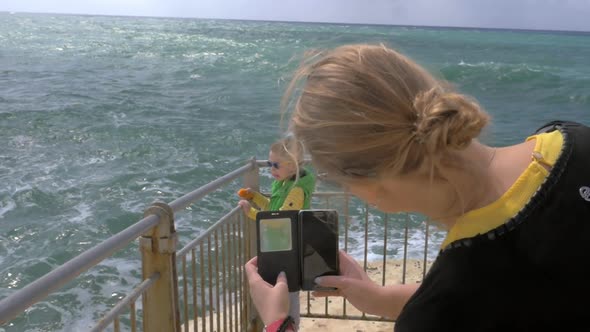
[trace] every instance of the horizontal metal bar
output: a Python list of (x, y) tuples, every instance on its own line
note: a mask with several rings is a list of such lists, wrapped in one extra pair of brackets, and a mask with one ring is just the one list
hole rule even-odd
[(156, 272), (142, 282), (129, 294), (115, 305), (109, 312), (107, 315), (106, 314), (90, 332), (97, 332), (102, 331), (119, 315), (125, 310), (127, 306), (133, 302), (143, 293), (160, 277), (160, 273)]
[(208, 194), (220, 188), (225, 184), (234, 180), (242, 175), (247, 172), (253, 169), (253, 163), (249, 163), (203, 186), (172, 201), (169, 205), (175, 213), (189, 206), (196, 201), (204, 197)]
[(186, 254), (191, 249), (196, 247), (198, 244), (219, 227), (223, 226), (228, 220), (241, 210), (241, 207), (237, 206), (228, 213), (222, 217), (214, 224), (196, 238), (190, 242), (184, 247), (181, 250), (177, 251), (176, 258), (181, 257)]
[(159, 217), (155, 215), (150, 215), (97, 245), (63, 264), (9, 296), (0, 301), (0, 325), (15, 317), (32, 305), (40, 301), (54, 291), (58, 289), (79, 275), (97, 264), (104, 259), (125, 246), (145, 232), (157, 225), (159, 221)]

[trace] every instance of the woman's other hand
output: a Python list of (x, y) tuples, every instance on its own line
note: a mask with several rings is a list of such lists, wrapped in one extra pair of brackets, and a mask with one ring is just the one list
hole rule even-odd
[(246, 263), (245, 268), (245, 272), (249, 283), (250, 295), (261, 319), (266, 326), (280, 319), (284, 319), (288, 316), (289, 310), (288, 286), (286, 276), (284, 272), (279, 273), (275, 286), (269, 284), (259, 275), (257, 265), (257, 256)]

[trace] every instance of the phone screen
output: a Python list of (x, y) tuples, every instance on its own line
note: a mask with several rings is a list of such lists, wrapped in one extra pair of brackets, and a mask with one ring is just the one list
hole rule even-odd
[(301, 242), (302, 246), (301, 250), (302, 260), (302, 290), (313, 290), (317, 288), (313, 280), (317, 277), (325, 275), (339, 275), (338, 246), (338, 216), (336, 212), (331, 210), (317, 211), (302, 211), (300, 216), (301, 228)]
[(260, 219), (260, 251), (263, 252), (286, 251), (292, 250), (291, 218), (278, 218), (276, 219)]

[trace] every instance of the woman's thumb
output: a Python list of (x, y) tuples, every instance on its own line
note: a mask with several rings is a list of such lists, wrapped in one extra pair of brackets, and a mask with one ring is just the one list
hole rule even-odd
[(345, 288), (348, 284), (350, 280), (351, 279), (341, 276), (321, 276), (323, 277), (319, 277), (315, 278), (314, 282), (318, 285), (324, 287)]
[(280, 272), (277, 278), (277, 280), (275, 286), (276, 287), (280, 285), (285, 285), (283, 286), (287, 287), (287, 279), (286, 274), (283, 270), (282, 272)]

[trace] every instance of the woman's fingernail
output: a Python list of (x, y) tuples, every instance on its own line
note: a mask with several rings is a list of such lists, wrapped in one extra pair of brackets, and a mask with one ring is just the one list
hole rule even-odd
[(279, 277), (286, 277), (286, 273), (283, 271), (282, 270), (279, 274)]
[(318, 277), (314, 279), (315, 284), (319, 284), (317, 285), (321, 284), (321, 282), (322, 278), (320, 277)]

